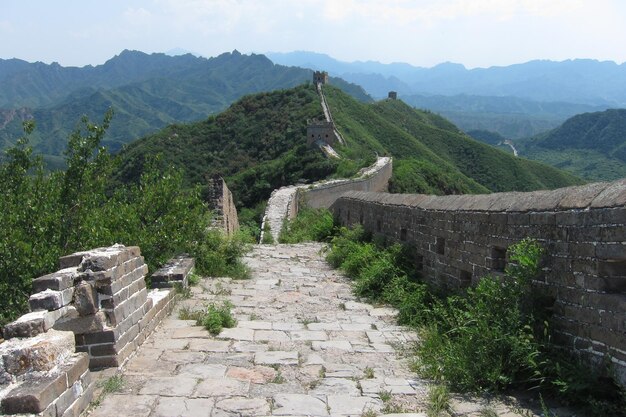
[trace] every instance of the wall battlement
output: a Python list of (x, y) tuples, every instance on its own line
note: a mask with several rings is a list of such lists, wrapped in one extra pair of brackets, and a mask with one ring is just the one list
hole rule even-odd
[(486, 274), (501, 274), (506, 264), (506, 248), (526, 237), (536, 238), (547, 250), (542, 277), (534, 282), (535, 290), (553, 301), (552, 327), (555, 333), (555, 341), (597, 364), (609, 353), (621, 384), (626, 383), (626, 179), (610, 183), (600, 183), (548, 191), (448, 196), (410, 195), (348, 191), (333, 204), (332, 211), (343, 225), (362, 224), (366, 230), (414, 246), (415, 263), (428, 281), (437, 286), (456, 288), (471, 285)]

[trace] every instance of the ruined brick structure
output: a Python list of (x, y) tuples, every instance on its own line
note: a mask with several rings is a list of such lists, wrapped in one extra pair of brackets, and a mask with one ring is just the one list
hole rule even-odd
[(209, 206), (215, 213), (214, 225), (218, 228), (224, 231), (227, 235), (231, 235), (239, 229), (238, 216), (232, 193), (227, 186), (221, 175), (215, 175), (209, 180), (208, 195)]
[(313, 75), (313, 83), (316, 84), (327, 84), (328, 82), (328, 73), (325, 71), (315, 71)]
[(456, 288), (471, 285), (486, 274), (501, 274), (507, 264), (506, 251), (508, 247), (526, 237), (536, 238), (546, 250), (544, 273), (534, 284), (535, 291), (552, 301), (554, 314), (551, 320), (556, 342), (570, 349), (593, 363), (598, 363), (608, 354), (622, 383), (626, 385), (626, 179), (611, 183), (600, 183), (547, 191), (450, 196), (406, 195), (364, 192), (348, 192), (337, 200), (331, 209), (342, 225), (362, 224), (366, 230), (413, 246), (415, 264), (423, 273), (425, 279), (440, 287)]
[(90, 402), (93, 394), (89, 369), (122, 366), (173, 307), (175, 294), (171, 289), (147, 291), (145, 278), (148, 270), (138, 247), (114, 246), (76, 253), (60, 258), (60, 271), (32, 280), (34, 293), (29, 300), (31, 312), (4, 326), (3, 335), (6, 341), (0, 345), (0, 399), (3, 414), (38, 413), (48, 416), (78, 416)]
[(397, 92), (395, 91), (389, 91), (388, 95), (388, 99), (395, 100), (397, 99)]
[(317, 143), (319, 141), (332, 145), (337, 141), (335, 134), (334, 123), (326, 121), (312, 121), (307, 127), (307, 144), (309, 145)]

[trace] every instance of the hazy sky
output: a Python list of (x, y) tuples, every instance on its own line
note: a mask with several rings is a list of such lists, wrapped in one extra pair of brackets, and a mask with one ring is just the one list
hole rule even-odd
[(573, 58), (589, 58), (626, 62), (626, 0), (140, 0), (0, 0), (0, 59), (16, 57), (30, 61), (57, 62), (66, 65), (100, 64), (126, 48), (159, 53), (179, 47), (208, 57), (236, 49), (243, 53), (284, 52), (298, 50), (322, 52), (344, 61), (373, 60), (384, 62), (407, 62), (420, 66), (431, 66), (444, 61), (460, 62), (469, 67), (513, 64), (535, 59), (563, 60)]

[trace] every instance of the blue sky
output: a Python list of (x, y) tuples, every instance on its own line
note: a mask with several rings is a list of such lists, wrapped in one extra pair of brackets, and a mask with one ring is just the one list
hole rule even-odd
[(208, 57), (236, 49), (243, 53), (284, 52), (296, 50), (307, 50), (325, 53), (343, 61), (374, 60), (385, 62), (404, 62), (427, 67), (444, 61), (458, 62), (470, 67), (483, 67), (524, 62), (534, 59), (559, 59), (588, 58), (626, 62), (626, 0), (261, 0), (0, 0), (0, 58), (21, 58), (29, 61), (58, 62), (64, 65), (100, 64), (126, 48), (159, 53), (179, 47)]

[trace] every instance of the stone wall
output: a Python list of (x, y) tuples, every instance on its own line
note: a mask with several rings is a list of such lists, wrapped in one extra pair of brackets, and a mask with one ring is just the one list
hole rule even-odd
[(626, 180), (611, 183), (600, 183), (554, 190), (525, 193), (502, 193), (487, 195), (440, 196), (406, 195), (364, 192), (349, 192), (337, 200), (331, 209), (343, 225), (361, 223), (367, 230), (413, 246), (415, 263), (426, 279), (438, 286), (458, 288), (470, 285), (488, 273), (501, 274), (507, 262), (506, 248), (526, 237), (536, 238), (547, 250), (542, 277), (534, 283), (534, 289), (553, 303), (552, 327), (556, 341), (594, 363), (598, 363), (608, 354), (622, 383), (626, 383)]
[(291, 219), (296, 216), (299, 205), (304, 205), (315, 209), (322, 208), (330, 208), (337, 199), (349, 191), (363, 191), (380, 192), (387, 191), (388, 187), (388, 183), (392, 175), (392, 158), (379, 158), (377, 162), (364, 170), (354, 179), (327, 181), (314, 184), (308, 187), (300, 187), (297, 192), (297, 198), (291, 203), (289, 215)]
[(209, 188), (209, 194), (208, 199), (210, 208), (215, 211), (216, 216), (215, 221), (215, 226), (223, 230), (227, 235), (231, 235), (239, 229), (238, 216), (232, 193), (221, 176), (217, 175), (210, 179)]

